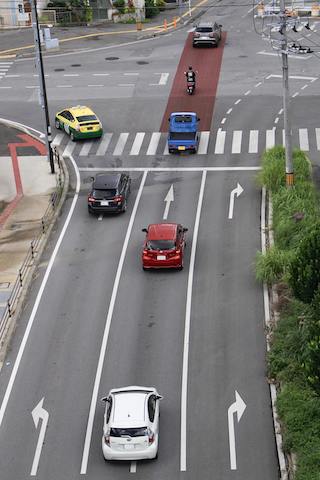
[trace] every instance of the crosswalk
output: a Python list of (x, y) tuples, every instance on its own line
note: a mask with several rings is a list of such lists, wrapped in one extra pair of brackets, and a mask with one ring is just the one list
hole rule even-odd
[[(139, 132), (135, 133), (123, 132), (117, 134), (109, 132), (105, 133), (101, 139), (86, 141), (72, 142), (66, 134), (60, 132), (54, 138), (53, 145), (59, 147), (60, 152), (64, 155), (74, 154), (80, 157), (93, 156), (117, 156), (126, 155), (133, 156), (144, 155), (148, 156), (163, 155), (169, 155), (167, 143), (167, 133), (155, 132)], [(223, 130), (220, 128), (215, 132), (204, 131), (200, 133), (198, 155), (213, 154), (217, 155), (230, 154), (234, 155), (247, 154), (257, 154), (276, 145), (284, 145), (284, 131), (279, 128), (264, 130)], [(307, 152), (311, 150), (320, 150), (320, 128), (300, 128), (293, 131), (293, 145)]]
[(12, 61), (7, 61), (1, 60), (0, 63), (0, 80), (6, 76), (6, 75), (13, 63)]

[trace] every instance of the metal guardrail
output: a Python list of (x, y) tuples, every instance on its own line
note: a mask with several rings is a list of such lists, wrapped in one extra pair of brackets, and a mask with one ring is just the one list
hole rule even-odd
[(0, 345), (1, 345), (10, 320), (14, 314), (21, 295), (22, 290), (25, 284), (25, 280), (30, 270), (35, 264), (39, 250), (39, 246), (42, 239), (52, 222), (53, 217), (62, 194), (63, 186), (64, 173), (62, 168), (59, 154), (56, 148), (54, 150), (54, 160), (55, 164), (58, 168), (56, 175), (57, 186), (56, 191), (51, 194), (49, 205), (40, 221), (39, 230), (38, 234), (31, 242), (30, 247), (24, 260), (19, 270), (18, 275), (9, 298), (5, 309), (0, 321)]

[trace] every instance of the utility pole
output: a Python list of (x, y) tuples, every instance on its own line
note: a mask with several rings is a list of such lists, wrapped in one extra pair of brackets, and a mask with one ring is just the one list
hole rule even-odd
[(40, 85), (40, 96), (41, 106), (43, 110), (44, 114), (44, 118), (46, 127), (46, 139), (49, 161), (52, 175), (55, 171), (54, 160), (52, 146), (52, 139), (50, 121), (49, 116), (47, 99), (43, 66), (39, 29), (37, 9), (37, 0), (31, 0), (31, 4), (32, 22), (34, 37), (36, 60), (36, 64)]
[(287, 33), (286, 28), (287, 24), (287, 20), (285, 8), (285, 0), (280, 0), (280, 15), (282, 40), (281, 51), (282, 60), (283, 98), (284, 123), (285, 141), (286, 178), (286, 186), (290, 187), (294, 185), (294, 177), (292, 157), (292, 137), (290, 117), (290, 109), (289, 86), (288, 56), (287, 41)]

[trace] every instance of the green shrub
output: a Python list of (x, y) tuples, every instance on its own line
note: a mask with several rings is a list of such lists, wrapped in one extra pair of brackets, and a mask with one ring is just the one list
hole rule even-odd
[(159, 14), (159, 8), (154, 4), (154, 0), (145, 0), (145, 14), (146, 18), (151, 18)]
[(156, 0), (156, 5), (159, 9), (160, 11), (164, 11), (166, 8), (166, 2), (163, 0)]
[(125, 0), (116, 0), (113, 2), (113, 6), (118, 10), (120, 14), (124, 14), (125, 13), (126, 3), (125, 5)]
[(267, 250), (266, 254), (262, 254), (261, 252), (257, 252), (256, 261), (256, 276), (257, 280), (270, 284), (278, 282), (283, 277), (287, 270), (289, 266), (290, 262), (290, 256), (289, 252), (286, 252), (277, 248), (278, 247), (272, 247)]

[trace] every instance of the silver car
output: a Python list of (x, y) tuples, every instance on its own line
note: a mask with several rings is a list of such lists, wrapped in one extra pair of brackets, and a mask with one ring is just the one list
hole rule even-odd
[(222, 25), (216, 23), (208, 22), (200, 22), (196, 28), (193, 34), (193, 47), (200, 46), (198, 45), (203, 45), (218, 46), (221, 39), (221, 31)]

